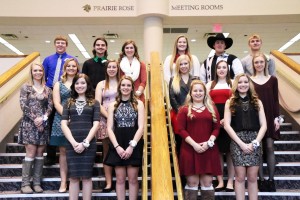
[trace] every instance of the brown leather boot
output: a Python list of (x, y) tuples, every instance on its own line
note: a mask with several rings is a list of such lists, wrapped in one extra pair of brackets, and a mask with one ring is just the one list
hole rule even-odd
[(31, 176), (32, 166), (34, 161), (28, 161), (24, 159), (23, 161), (22, 168), (22, 180), (21, 189), (21, 193), (26, 194), (32, 194), (33, 192), (33, 191), (30, 186), (30, 182)]

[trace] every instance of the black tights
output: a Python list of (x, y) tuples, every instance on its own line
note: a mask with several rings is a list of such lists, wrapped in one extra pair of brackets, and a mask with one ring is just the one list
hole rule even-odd
[[(274, 140), (271, 138), (267, 138), (263, 140), (263, 151), (266, 156), (267, 160), (267, 167), (269, 175), (269, 180), (274, 180), (275, 167), (276, 163), (274, 151)], [(262, 161), (259, 168), (259, 178), (260, 180), (264, 180), (263, 171), (263, 159)]]

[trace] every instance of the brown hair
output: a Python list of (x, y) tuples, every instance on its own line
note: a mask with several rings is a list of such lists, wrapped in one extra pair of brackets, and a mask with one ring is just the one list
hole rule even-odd
[(121, 51), (121, 52), (119, 56), (119, 60), (117, 61), (121, 62), (122, 58), (127, 55), (125, 53), (125, 48), (128, 44), (132, 44), (134, 47), (135, 52), (134, 53), (134, 58), (135, 56), (140, 63), (138, 51), (138, 48), (136, 44), (133, 40), (127, 40), (127, 42), (126, 40), (122, 46)]
[(66, 36), (65, 36), (60, 35), (56, 36), (54, 40), (54, 44), (55, 44), (57, 40), (61, 40), (66, 42), (66, 46), (68, 46), (68, 40)]
[(220, 64), (224, 62), (226, 64), (227, 68), (226, 80), (227, 84), (231, 87), (230, 88), (232, 87), (232, 82), (230, 76), (230, 71), (228, 63), (224, 60), (219, 61), (216, 65), (216, 67), (214, 75), (214, 80), (212, 81), (211, 88), (209, 89), (213, 89), (218, 82), (219, 78), (217, 74), (217, 68), (219, 65)]

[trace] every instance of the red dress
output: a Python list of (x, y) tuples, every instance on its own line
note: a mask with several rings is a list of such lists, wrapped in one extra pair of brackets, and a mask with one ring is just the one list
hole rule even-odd
[(199, 143), (208, 141), (211, 135), (218, 136), (219, 132), (220, 123), (219, 122), (219, 115), (216, 109), (215, 109), (217, 120), (216, 124), (213, 122), (212, 115), (207, 108), (201, 113), (192, 110), (193, 118), (191, 119), (187, 115), (188, 111), (188, 107), (184, 105), (179, 111), (178, 116), (178, 121), (179, 135), (184, 139), (181, 145), (179, 161), (180, 173), (186, 176), (202, 174), (220, 175), (222, 174), (220, 161), (219, 156), (219, 151), (217, 145), (214, 145), (213, 147), (202, 153), (196, 153), (192, 146), (185, 142), (185, 138), (189, 136), (196, 142)]

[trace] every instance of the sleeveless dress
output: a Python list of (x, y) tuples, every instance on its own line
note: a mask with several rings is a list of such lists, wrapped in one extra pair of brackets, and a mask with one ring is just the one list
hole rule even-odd
[[(95, 101), (95, 104), (91, 106), (88, 105), (88, 103), (84, 106), (81, 115), (78, 115), (75, 104), (72, 104), (69, 109), (67, 103), (65, 104), (63, 109), (62, 120), (70, 120), (69, 127), (74, 138), (78, 142), (82, 142), (88, 136), (89, 132), (93, 125), (93, 121), (99, 121), (100, 111), (100, 105), (98, 101)], [(90, 142), (90, 146), (81, 153), (80, 154), (75, 152), (72, 145), (68, 142), (66, 145), (66, 152), (68, 169), (69, 177), (76, 178), (84, 177), (87, 178), (92, 178), (93, 167), (95, 159), (96, 153), (96, 141), (95, 136)]]
[(39, 94), (35, 91), (31, 85), (26, 84), (21, 87), (20, 96), (20, 105), (23, 112), (23, 116), (20, 124), (18, 136), (18, 143), (21, 144), (45, 145), (48, 144), (49, 138), (49, 123), (44, 124), (44, 130), (40, 133), (34, 123), (34, 121), (37, 117), (41, 117), (45, 114), (50, 114), (53, 108), (52, 93), (51, 89), (45, 86), (43, 92)]
[[(135, 134), (138, 129), (138, 112), (134, 110), (129, 101), (122, 101), (114, 114), (114, 133), (119, 145), (125, 150), (129, 146), (129, 142), (133, 139)], [(104, 162), (104, 164), (111, 166), (129, 166), (129, 165), (138, 167), (142, 165), (143, 145), (143, 139), (141, 138), (134, 149), (132, 154), (130, 158), (126, 160), (120, 158), (116, 150), (111, 143), (108, 154)]]
[[(55, 146), (64, 146), (67, 144), (67, 140), (64, 135), (61, 128), (61, 116), (56, 110), (52, 126), (52, 130), (50, 140), (50, 145)], [(61, 102), (61, 105), (64, 105), (67, 101), (70, 96), (70, 89), (65, 86), (60, 80), (59, 82), (59, 86)]]
[[(224, 110), (226, 101), (230, 98), (231, 94), (231, 90), (227, 83), (225, 84), (221, 84), (217, 83), (215, 86), (209, 93), (212, 99), (216, 106), (220, 116), (220, 120), (224, 118)], [(215, 142), (218, 146), (221, 153), (228, 153), (230, 150), (230, 145), (231, 139), (230, 137), (223, 127), (220, 127), (220, 131), (218, 136)]]

